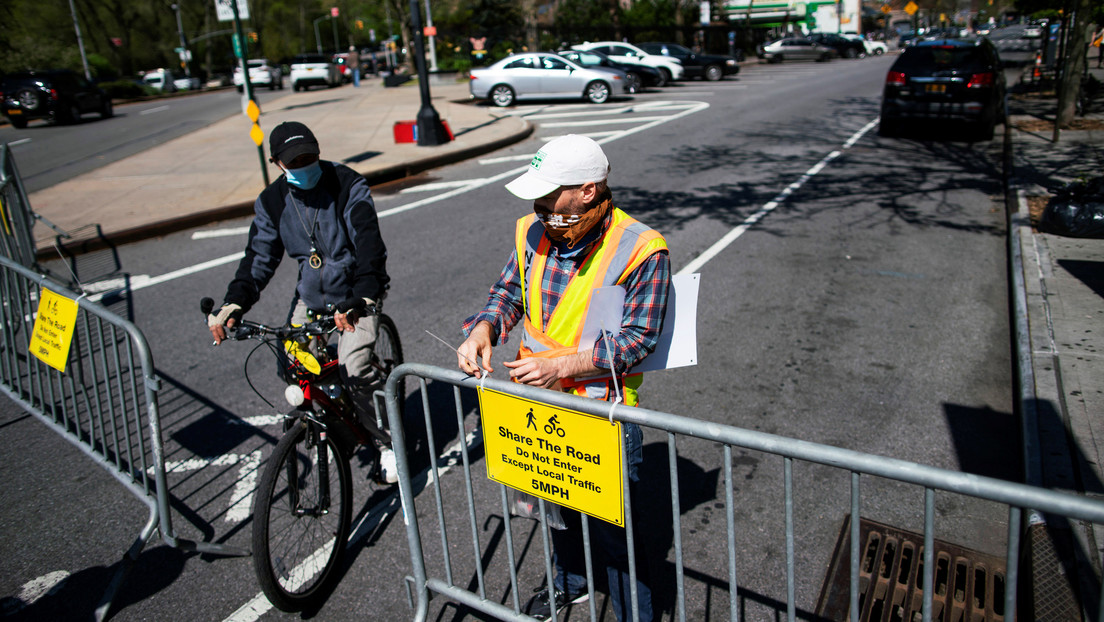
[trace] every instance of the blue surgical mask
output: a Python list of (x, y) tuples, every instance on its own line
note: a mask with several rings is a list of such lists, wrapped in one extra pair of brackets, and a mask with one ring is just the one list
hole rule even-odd
[(320, 163), (317, 161), (305, 167), (294, 169), (285, 169), (285, 175), (288, 183), (300, 189), (309, 190), (316, 186), (322, 174)]

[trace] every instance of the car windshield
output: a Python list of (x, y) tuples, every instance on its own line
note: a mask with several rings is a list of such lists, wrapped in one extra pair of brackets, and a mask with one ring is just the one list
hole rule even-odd
[(266, 64), (266, 60), (248, 60), (248, 65), (255, 68), (258, 67), (262, 67)]

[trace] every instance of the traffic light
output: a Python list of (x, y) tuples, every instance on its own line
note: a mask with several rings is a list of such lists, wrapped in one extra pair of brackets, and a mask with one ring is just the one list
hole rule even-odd
[(359, 30), (363, 30), (364, 26), (364, 24), (363, 20), (359, 19), (358, 18), (355, 22), (356, 28)]
[(253, 31), (248, 33), (248, 37), (250, 41), (255, 43), (258, 39), (258, 35), (257, 32)]

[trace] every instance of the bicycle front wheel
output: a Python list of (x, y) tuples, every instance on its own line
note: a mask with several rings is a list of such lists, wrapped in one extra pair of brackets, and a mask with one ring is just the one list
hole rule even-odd
[(255, 501), (252, 537), (254, 568), (264, 594), (280, 611), (299, 611), (319, 604), (328, 594), (337, 576), (335, 570), (343, 556), (351, 521), (351, 475), (347, 457), (332, 439), (321, 435), (303, 421), (299, 421), (284, 435), (266, 464)]

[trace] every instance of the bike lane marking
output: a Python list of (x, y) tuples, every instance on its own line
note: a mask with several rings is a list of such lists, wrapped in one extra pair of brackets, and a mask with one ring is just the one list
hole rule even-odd
[[(703, 266), (733, 243), (749, 229), (784, 202), (788, 197), (821, 171), (832, 161), (843, 154), (842, 150), (834, 150), (809, 169), (796, 181), (790, 184), (772, 199), (738, 225), (732, 229), (706, 250), (680, 270), (676, 274), (692, 274), (699, 271)], [(854, 145), (860, 138), (878, 124), (879, 119), (875, 118), (855, 133), (844, 142), (840, 149), (847, 149)]]

